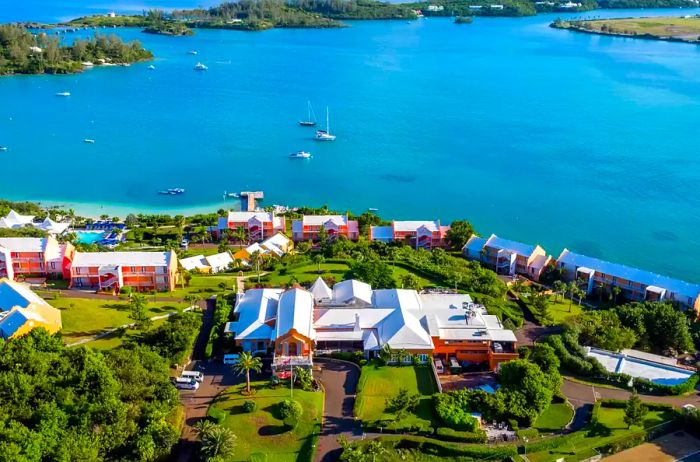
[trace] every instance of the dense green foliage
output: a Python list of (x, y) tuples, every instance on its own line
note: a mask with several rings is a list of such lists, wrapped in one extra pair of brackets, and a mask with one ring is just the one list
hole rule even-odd
[(142, 47), (139, 42), (125, 43), (115, 35), (106, 36), (97, 34), (89, 40), (75, 39), (71, 45), (63, 45), (57, 37), (50, 37), (45, 34), (34, 35), (19, 26), (11, 25), (0, 25), (0, 75), (7, 74), (60, 74), (80, 72), (83, 68), (82, 62), (122, 64), (152, 59), (153, 55)]
[(479, 426), (477, 419), (472, 416), (469, 410), (470, 402), (466, 393), (440, 393), (433, 396), (436, 413), (446, 426), (453, 429), (463, 431), (474, 432)]
[(345, 275), (346, 279), (357, 279), (367, 283), (376, 289), (381, 289), (394, 288), (396, 284), (393, 275), (392, 271), (388, 264), (379, 260), (351, 261), (349, 272)]
[(144, 333), (141, 343), (150, 347), (155, 351), (168, 360), (172, 365), (184, 363), (185, 359), (184, 355), (191, 349), (195, 337), (198, 332), (201, 325), (201, 315), (189, 312), (187, 313), (179, 314), (169, 317), (165, 323), (156, 328)]
[(178, 401), (177, 392), (170, 382), (168, 367), (162, 358), (148, 348), (133, 346), (104, 354), (84, 348), (65, 348), (59, 335), (50, 336), (42, 329), (36, 329), (29, 334), (3, 345), (0, 351), (0, 461), (27, 461), (60, 460), (65, 461), (130, 460), (153, 461), (168, 455), (172, 446), (177, 442), (179, 431), (167, 421)]
[(205, 356), (209, 357), (216, 356), (223, 354), (226, 343), (226, 339), (223, 332), (225, 327), (226, 322), (228, 322), (231, 314), (232, 306), (228, 302), (225, 296), (222, 294), (217, 296), (214, 311), (214, 320), (206, 348)]

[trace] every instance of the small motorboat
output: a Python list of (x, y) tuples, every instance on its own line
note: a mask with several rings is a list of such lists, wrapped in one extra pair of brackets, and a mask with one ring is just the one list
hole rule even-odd
[(3, 152), (8, 150), (9, 149), (5, 146), (0, 146), (0, 152)]
[(67, 97), (71, 96), (70, 92), (59, 92), (55, 94), (57, 95), (55, 96), (63, 97)]
[(146, 68), (149, 70), (154, 70), (157, 68), (153, 65), (150, 65)]
[(86, 139), (88, 138), (84, 139), (84, 143), (93, 144), (95, 143), (95, 140), (93, 139)]
[(200, 71), (204, 71), (208, 70), (208, 67), (205, 65), (199, 62), (194, 66), (194, 70)]
[(376, 212), (380, 209), (372, 207), (371, 207), (367, 209), (369, 210), (368, 211), (372, 212)]
[(293, 158), (304, 159), (308, 159), (312, 157), (310, 153), (305, 151), (299, 151), (294, 153), (293, 153), (288, 157)]
[(239, 193), (231, 192), (224, 191), (223, 196), (225, 199), (228, 198), (239, 198), (240, 196), (240, 194)]
[(179, 195), (184, 193), (186, 189), (180, 188), (169, 188), (169, 189), (157, 191), (159, 195)]
[(191, 50), (187, 52), (189, 55), (197, 55), (198, 52), (194, 50)]

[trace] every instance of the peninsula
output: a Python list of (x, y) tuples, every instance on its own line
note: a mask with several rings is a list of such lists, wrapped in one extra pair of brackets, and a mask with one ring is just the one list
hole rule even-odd
[(551, 27), (587, 33), (657, 40), (697, 43), (700, 41), (700, 16), (670, 17), (636, 18), (606, 19), (592, 20), (564, 20), (558, 19), (552, 23)]
[(74, 40), (71, 45), (65, 45), (56, 37), (51, 37), (44, 33), (34, 35), (24, 28), (14, 25), (0, 25), (0, 75), (23, 74), (67, 74), (80, 72), (87, 67), (99, 65), (123, 65), (153, 59), (153, 54), (147, 50), (137, 41), (126, 43), (114, 35), (107, 36), (98, 34), (89, 40), (79, 39)]

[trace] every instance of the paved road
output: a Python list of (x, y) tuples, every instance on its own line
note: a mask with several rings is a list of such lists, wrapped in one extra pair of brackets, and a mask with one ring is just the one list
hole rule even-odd
[(325, 403), (322, 432), (320, 436), (315, 459), (316, 462), (338, 461), (341, 450), (337, 442), (338, 436), (342, 434), (350, 439), (361, 435), (360, 422), (355, 420), (353, 413), (356, 389), (360, 373), (359, 369), (355, 364), (335, 360), (318, 358), (314, 361), (321, 366), (321, 370), (316, 376), (325, 389)]

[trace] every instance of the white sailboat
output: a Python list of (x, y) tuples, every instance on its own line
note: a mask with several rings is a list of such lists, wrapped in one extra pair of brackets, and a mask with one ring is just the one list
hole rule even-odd
[(327, 106), (326, 111), (326, 130), (317, 130), (315, 138), (316, 141), (335, 141), (336, 136), (331, 134), (330, 130), (329, 119), (329, 111)]
[(307, 119), (299, 121), (299, 125), (302, 126), (315, 126), (316, 124), (316, 118), (311, 105), (310, 101), (307, 101)]

